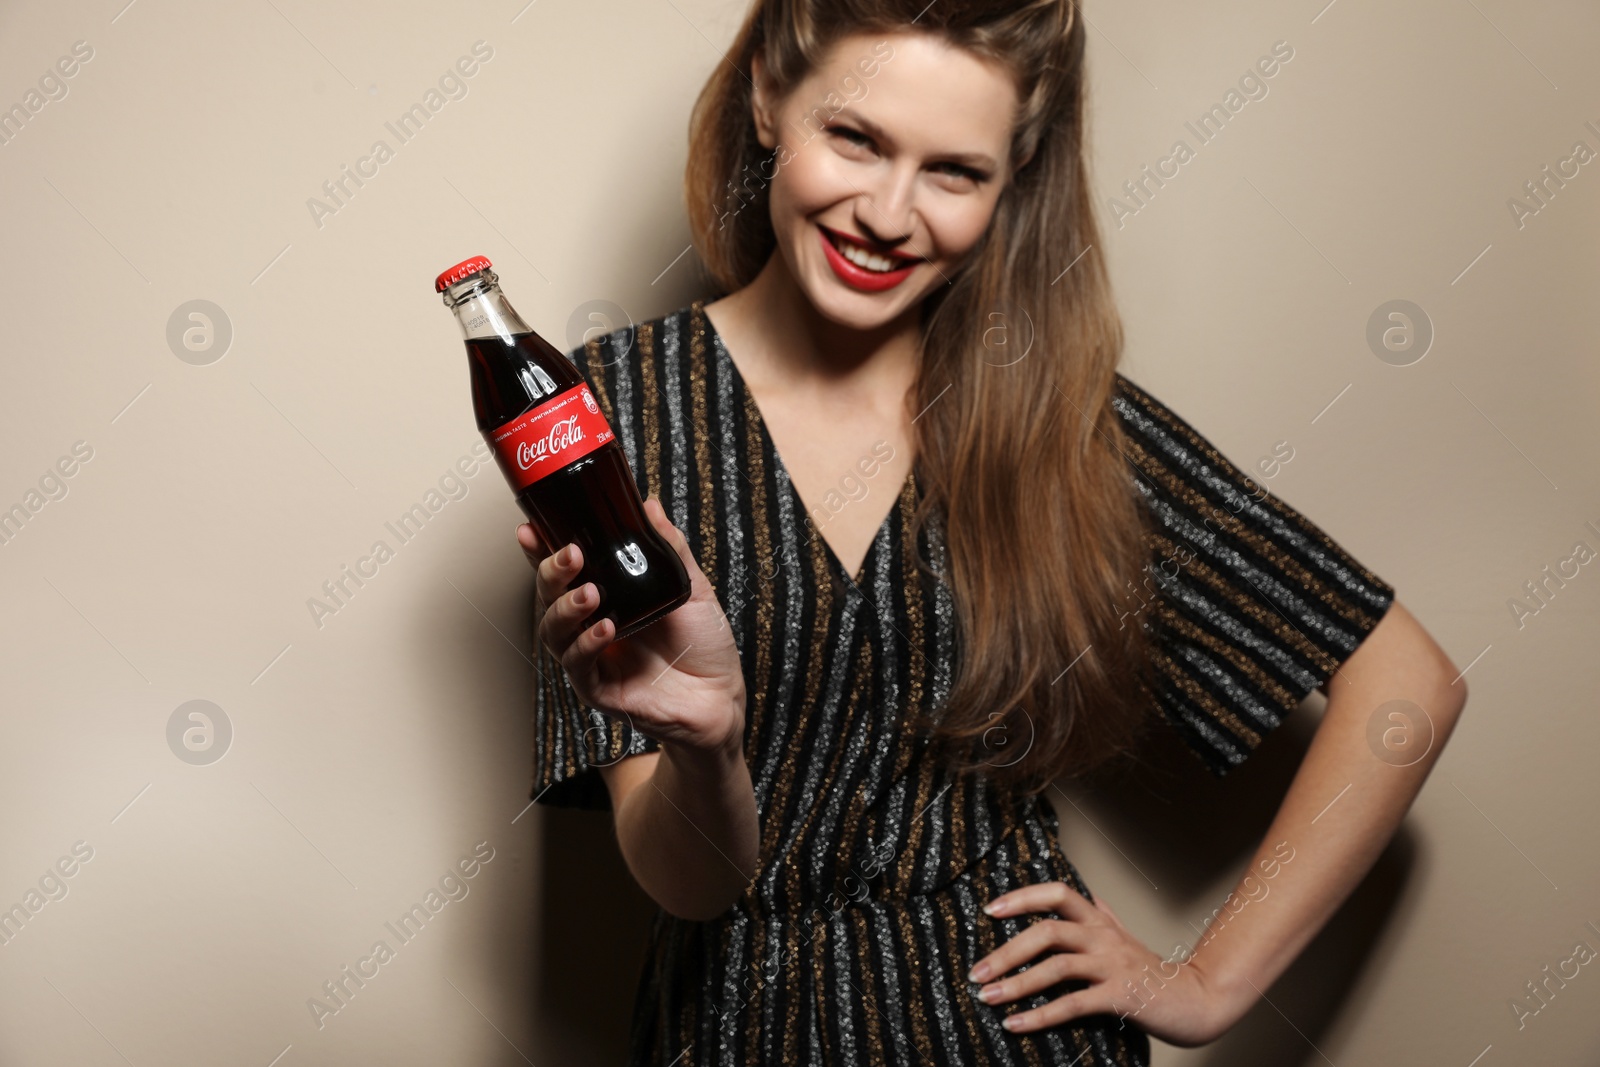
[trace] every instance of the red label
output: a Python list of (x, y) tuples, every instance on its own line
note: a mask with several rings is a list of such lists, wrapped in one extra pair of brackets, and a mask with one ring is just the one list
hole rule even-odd
[(509, 480), (518, 491), (565, 467), (614, 439), (614, 435), (586, 384), (580, 384), (566, 390), (493, 431), (488, 437)]

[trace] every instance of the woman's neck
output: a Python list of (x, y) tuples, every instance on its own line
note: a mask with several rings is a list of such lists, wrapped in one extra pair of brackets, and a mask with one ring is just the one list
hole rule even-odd
[(912, 307), (898, 318), (874, 329), (862, 330), (824, 318), (794, 280), (781, 253), (774, 251), (763, 269), (750, 284), (718, 302), (710, 313), (718, 330), (741, 356), (741, 373), (781, 383), (810, 379), (825, 387), (833, 385), (872, 388), (882, 385), (907, 386), (914, 376), (919, 359), (920, 337), (919, 307)]

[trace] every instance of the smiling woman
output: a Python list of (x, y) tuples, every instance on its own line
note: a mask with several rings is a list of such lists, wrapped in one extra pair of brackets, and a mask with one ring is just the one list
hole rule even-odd
[[(614, 811), (617, 838), (633, 876), (660, 906), (637, 990), (631, 1064), (1148, 1064), (1149, 1036), (1199, 1045), (1227, 1031), (1333, 911), (1396, 823), (1439, 750), (1359, 789), (1364, 807), (1273, 879), (1273, 906), (1242, 910), (1134, 1013), (1125, 990), (1163, 964), (1084, 883), (1061, 849), (1046, 787), (1130, 752), (1151, 722), (1166, 723), (1218, 775), (1239, 764), (1308, 694), (1361, 654), (1360, 678), (1331, 695), (1323, 734), (1268, 836), (1292, 850), (1331, 790), (1367, 773), (1366, 711), (1400, 697), (1427, 706), (1442, 739), (1464, 698), (1446, 658), (1394, 600), (1394, 589), (1233, 464), (1181, 418), (1117, 371), (1122, 336), (1101, 256), (1084, 161), (1084, 24), (1070, 0), (759, 0), (695, 105), (686, 186), (696, 245), (719, 290), (716, 298), (593, 340), (572, 353), (694, 583), (687, 604), (620, 643), (600, 625), (579, 630), (595, 604), (576, 546), (542, 545), (526, 525), (517, 537), (538, 573), (540, 658), (534, 705), (534, 800)], [(875, 484), (895, 487), (806, 523), (868, 451), (880, 456)], [(994, 362), (986, 342), (996, 314), (1025, 313), (1035, 338), (1023, 357)], [(833, 89), (884, 55), (868, 92), (842, 103)], [(1135, 614), (1123, 602), (1136, 586), (1152, 594)]]

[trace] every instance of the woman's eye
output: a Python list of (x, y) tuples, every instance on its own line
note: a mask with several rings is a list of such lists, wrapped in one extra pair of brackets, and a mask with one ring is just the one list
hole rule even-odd
[(936, 169), (949, 176), (976, 184), (981, 184), (988, 176), (968, 167), (953, 163), (938, 164)]
[(847, 127), (837, 126), (829, 126), (828, 131), (832, 134), (845, 140), (851, 144), (869, 148), (873, 146), (870, 138), (858, 131)]

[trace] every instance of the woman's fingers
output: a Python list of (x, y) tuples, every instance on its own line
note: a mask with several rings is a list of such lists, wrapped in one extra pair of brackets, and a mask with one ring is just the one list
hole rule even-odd
[(1038, 921), (1022, 931), (976, 963), (969, 975), (969, 981), (986, 982), (1006, 974), (1048, 951), (1063, 951), (1080, 952), (1090, 947), (1090, 929), (1077, 923), (1055, 919)]
[(1064, 880), (1028, 885), (996, 897), (984, 908), (987, 913), (994, 916), (1006, 916), (1030, 912), (1048, 911), (1074, 921), (1093, 925), (1104, 921), (1104, 917), (1095, 905)]
[(568, 584), (577, 576), (583, 565), (582, 550), (574, 542), (544, 556), (536, 568), (536, 586), (539, 603), (547, 607), (553, 606), (568, 590)]
[(594, 582), (585, 582), (577, 588), (558, 594), (549, 602), (538, 627), (539, 639), (559, 659), (564, 659), (568, 647), (580, 634), (584, 621), (592, 615), (598, 606), (598, 593)]
[(977, 994), (984, 1003), (993, 1005), (1007, 1003), (1043, 990), (1063, 980), (1074, 979), (1096, 980), (1103, 977), (1099, 972), (1095, 957), (1078, 953), (1053, 953), (1014, 976), (984, 985)]
[[(576, 635), (561, 654), (560, 661), (579, 694), (588, 704), (604, 703), (597, 696), (601, 681), (598, 667), (598, 658), (601, 652), (615, 640), (615, 623), (609, 619), (603, 619)], [(592, 598), (586, 611), (593, 611), (594, 604)]]
[(520, 546), (530, 565), (536, 569), (548, 554), (548, 550), (539, 537), (531, 523), (523, 523), (516, 527), (515, 535)]

